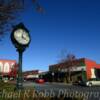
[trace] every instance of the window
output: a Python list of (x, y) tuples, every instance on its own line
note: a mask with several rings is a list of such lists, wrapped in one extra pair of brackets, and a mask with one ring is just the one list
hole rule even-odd
[(9, 63), (5, 63), (4, 66), (4, 73), (9, 73), (9, 67), (10, 69)]
[(0, 62), (0, 72), (3, 72), (3, 64), (4, 63)]

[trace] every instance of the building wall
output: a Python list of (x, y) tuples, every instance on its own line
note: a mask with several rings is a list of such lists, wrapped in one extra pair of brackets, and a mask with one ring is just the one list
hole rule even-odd
[(49, 71), (54, 72), (58, 71), (62, 71), (67, 72), (68, 67), (69, 68), (71, 69), (76, 68), (74, 70), (78, 68), (78, 69), (82, 69), (77, 67), (81, 67), (85, 66), (85, 59), (83, 58), (80, 59), (78, 59), (71, 61), (67, 61), (63, 63), (60, 63), (52, 65), (49, 66)]
[(24, 79), (28, 79), (39, 78), (39, 70), (30, 70), (32, 71), (27, 71), (23, 72)]
[(0, 60), (0, 75), (3, 76), (7, 75), (10, 76), (16, 76), (17, 71), (17, 67), (18, 67), (15, 60)]
[(38, 70), (31, 70), (29, 71), (25, 71), (23, 72), (23, 76), (25, 80), (29, 80), (34, 81), (34, 80), (39, 78), (43, 78), (43, 75), (47, 74), (46, 73), (46, 72)]
[(85, 58), (86, 69), (87, 79), (94, 78), (96, 78), (95, 71), (95, 69), (100, 69), (100, 64), (96, 64), (96, 62), (92, 60), (86, 59)]
[(95, 69), (99, 69), (100, 71), (100, 64), (96, 64), (96, 62), (92, 60), (84, 58), (80, 58), (82, 59), (78, 59), (71, 61), (67, 62), (69, 61), (63, 63), (52, 65), (49, 66), (49, 71), (52, 73), (61, 72), (59, 73), (63, 72), (67, 74), (64, 74), (67, 76), (62, 76), (66, 78), (68, 75), (68, 67), (70, 67), (70, 70), (72, 74), (73, 72), (76, 73), (72, 76), (76, 76), (74, 75), (78, 76), (80, 75), (77, 75), (77, 72), (81, 72), (80, 77), (82, 77), (82, 79), (87, 80), (85, 79), (96, 78), (97, 77), (95, 73)]

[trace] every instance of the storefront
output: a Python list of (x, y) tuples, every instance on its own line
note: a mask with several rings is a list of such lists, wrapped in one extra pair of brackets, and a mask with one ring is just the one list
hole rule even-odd
[(41, 76), (43, 72), (38, 70), (32, 70), (28, 71), (25, 71), (23, 72), (24, 80), (27, 81), (25, 80), (30, 81), (35, 81), (35, 79), (40, 78), (41, 78)]
[(0, 60), (0, 79), (3, 80), (11, 80), (16, 78), (17, 70), (17, 66), (18, 68), (16, 61), (14, 60)]
[(100, 78), (100, 72), (99, 74), (100, 70), (100, 65), (98, 64), (96, 64), (96, 62), (89, 59), (81, 58), (82, 59), (77, 59), (72, 61), (68, 61), (66, 62), (53, 65), (50, 65), (49, 67), (49, 71), (51, 74), (53, 82), (54, 81), (68, 82), (68, 81), (70, 77), (70, 81), (74, 82), (75, 81), (83, 80), (87, 80), (91, 78)]

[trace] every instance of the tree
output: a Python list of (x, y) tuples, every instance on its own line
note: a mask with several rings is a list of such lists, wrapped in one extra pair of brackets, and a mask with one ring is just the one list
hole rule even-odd
[(38, 0), (32, 0), (36, 8), (36, 11), (40, 13), (44, 13), (46, 11), (44, 9), (40, 4)]
[(16, 19), (16, 13), (22, 9), (23, 9), (24, 5), (23, 7), (24, 3), (23, 0), (0, 0), (0, 35), (2, 35), (6, 32), (4, 31), (8, 31), (9, 29), (10, 24), (11, 26), (12, 21)]
[[(69, 54), (71, 53), (67, 54), (66, 55), (65, 51), (60, 54), (64, 54), (61, 56), (63, 58), (60, 58), (59, 63), (61, 65), (63, 65), (61, 66), (67, 69), (67, 72), (65, 76), (67, 77), (68, 75), (68, 82), (72, 81), (71, 80), (71, 75), (73, 68), (73, 61), (76, 60), (76, 56), (73, 54)], [(68, 65), (67, 66), (67, 64), (68, 64)]]
[[(7, 30), (8, 32), (11, 28), (12, 22), (17, 18), (16, 15), (18, 12), (23, 10), (24, 8), (25, 0), (0, 0), (0, 36), (4, 35)], [(42, 6), (41, 8), (41, 6), (37, 0), (32, 0), (33, 3), (35, 7), (38, 12), (43, 12), (44, 10)]]

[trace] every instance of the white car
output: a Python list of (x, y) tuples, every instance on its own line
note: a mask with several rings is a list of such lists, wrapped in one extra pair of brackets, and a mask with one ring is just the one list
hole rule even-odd
[(95, 86), (100, 86), (100, 79), (94, 78), (93, 79), (89, 79), (86, 83), (86, 86), (90, 86), (88, 87)]

